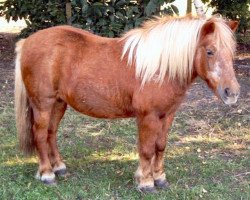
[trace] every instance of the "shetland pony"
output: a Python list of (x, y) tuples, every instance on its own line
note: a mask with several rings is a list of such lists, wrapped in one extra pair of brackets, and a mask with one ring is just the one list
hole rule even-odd
[(37, 176), (45, 184), (55, 184), (55, 174), (63, 176), (66, 172), (66, 167), (57, 148), (56, 137), (58, 127), (68, 105), (86, 115), (99, 118), (121, 118), (136, 117), (139, 135), (138, 140), (139, 166), (135, 174), (138, 189), (147, 192), (152, 192), (159, 188), (168, 188), (164, 168), (164, 154), (167, 138), (167, 131), (173, 120), (176, 111), (184, 97), (187, 90), (196, 77), (201, 77), (221, 100), (228, 105), (236, 102), (239, 94), (239, 85), (235, 77), (232, 61), (235, 49), (235, 40), (233, 34), (239, 23), (234, 21), (226, 21), (217, 17), (206, 19), (188, 16), (182, 18), (164, 17), (151, 20), (146, 22), (139, 28), (130, 31), (120, 38), (108, 38), (97, 36), (85, 31), (68, 26), (59, 26), (41, 30), (16, 44), (15, 93), (15, 105), (17, 129), (21, 148), (28, 155), (36, 149), (39, 160), (39, 165)]

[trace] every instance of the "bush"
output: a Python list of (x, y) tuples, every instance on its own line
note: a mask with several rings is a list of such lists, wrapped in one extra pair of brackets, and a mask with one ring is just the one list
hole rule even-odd
[[(86, 0), (71, 0), (71, 16), (68, 23), (72, 24), (74, 26), (82, 28), (103, 36), (113, 37), (118, 36), (125, 31), (138, 26), (147, 18), (153, 15), (159, 15), (166, 14), (173, 15), (174, 13), (178, 14), (178, 10), (175, 6), (171, 4), (175, 0), (149, 0), (143, 1), (121, 0), (111, 0), (107, 1), (103, 0), (94, 1)], [(59, 0), (6, 0), (0, 7), (0, 15), (5, 15), (7, 21), (11, 19), (15, 20), (24, 18), (28, 27), (21, 32), (21, 36), (26, 36), (38, 30), (53, 26), (67, 23), (66, 10), (66, 5), (67, 1)], [(168, 6), (163, 6), (166, 2)]]
[(242, 33), (245, 35), (250, 27), (250, 10), (249, 12), (250, 6), (250, 1), (248, 0), (226, 0), (228, 1), (222, 0), (213, 0), (211, 1), (207, 0), (203, 0), (203, 2), (209, 2), (209, 6), (215, 8), (213, 14), (220, 14), (225, 17), (233, 20), (237, 20), (240, 22), (238, 30), (238, 32)]
[(22, 35), (25, 36), (40, 29), (46, 28), (48, 27), (66, 23), (65, 12), (65, 1), (61, 0), (51, 0), (47, 1), (39, 0), (7, 0), (1, 8), (1, 15), (5, 15), (6, 19), (8, 20), (12, 19), (16, 21), (18, 19), (25, 19), (27, 26), (27, 28), (22, 31)]

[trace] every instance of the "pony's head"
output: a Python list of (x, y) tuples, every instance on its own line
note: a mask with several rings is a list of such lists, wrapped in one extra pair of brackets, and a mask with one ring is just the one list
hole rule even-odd
[(233, 67), (233, 58), (235, 50), (235, 40), (233, 34), (237, 28), (239, 22), (233, 21), (229, 21), (227, 22), (222, 19), (218, 18), (212, 18), (205, 22), (200, 31), (200, 35), (198, 44), (196, 52), (194, 59), (194, 66), (198, 74), (202, 79), (206, 81), (208, 85), (221, 100), (226, 104), (231, 104), (236, 103), (240, 91), (239, 89), (240, 87), (236, 79)]
[(235, 77), (232, 62), (235, 50), (235, 41), (233, 32), (237, 29), (238, 23), (233, 21), (227, 22), (221, 18), (216, 16), (209, 19), (187, 16), (182, 18), (168, 17), (158, 18), (145, 22), (141, 28), (135, 29), (130, 31), (123, 36), (122, 40), (126, 40), (123, 50), (122, 58), (127, 54), (129, 66), (135, 64), (136, 72), (136, 77), (141, 78), (142, 82), (142, 87), (146, 82), (153, 81), (161, 83), (167, 80), (179, 80), (179, 83), (183, 85), (190, 83), (194, 74), (198, 75), (203, 78), (219, 97), (227, 104), (236, 103), (239, 93), (239, 85)]

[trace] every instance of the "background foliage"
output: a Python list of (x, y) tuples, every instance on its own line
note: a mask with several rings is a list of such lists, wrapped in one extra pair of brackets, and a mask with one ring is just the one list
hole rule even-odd
[[(141, 24), (145, 19), (150, 17), (153, 15), (160, 15), (167, 14), (169, 15), (178, 14), (178, 8), (172, 4), (175, 0), (124, 0), (5, 0), (4, 3), (0, 3), (0, 16), (6, 15), (7, 20), (13, 19), (15, 20), (24, 18), (27, 24), (27, 28), (22, 31), (21, 36), (26, 36), (38, 30), (57, 25), (69, 23), (74, 26), (82, 28), (103, 36), (113, 37), (118, 36), (122, 33)], [(239, 31), (245, 35), (250, 26), (250, 12), (249, 10), (250, 0), (202, 0), (202, 1), (215, 9), (214, 14), (218, 13), (228, 18), (238, 20), (240, 21)], [(71, 2), (71, 16), (69, 20), (67, 20), (66, 13), (66, 3)], [(192, 1), (188, 0), (182, 3), (189, 3)]]
[[(70, 21), (73, 26), (81, 27), (81, 28), (89, 30), (97, 34), (110, 37), (118, 36), (123, 32), (138, 26), (144, 19), (154, 15), (158, 15), (167, 14), (171, 15), (174, 13), (178, 14), (178, 10), (175, 6), (171, 4), (175, 0), (148, 0), (142, 1), (120, 0), (71, 0), (72, 14)], [(5, 15), (9, 21), (11, 17), (15, 20), (24, 18), (28, 26), (21, 33), (24, 37), (40, 29), (43, 29), (52, 26), (67, 23), (66, 14), (66, 0), (7, 0), (0, 8), (0, 15)], [(162, 7), (163, 3), (167, 3), (167, 6)]]
[[(246, 34), (248, 28), (249, 30), (250, 26), (250, 0), (226, 0), (228, 1), (222, 0), (214, 0), (210, 1), (209, 6), (215, 8), (214, 14), (216, 14), (218, 13), (230, 19), (241, 21), (239, 26), (238, 31), (244, 33), (242, 34)], [(204, 0), (203, 1), (208, 2), (209, 0)]]

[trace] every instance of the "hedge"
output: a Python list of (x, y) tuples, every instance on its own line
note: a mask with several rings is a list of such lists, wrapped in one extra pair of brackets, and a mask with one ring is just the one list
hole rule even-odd
[[(178, 9), (171, 3), (175, 0), (148, 0), (144, 1), (122, 0), (108, 0), (110, 1), (102, 0), (97, 1), (85, 0), (42, 0), (6, 0), (0, 7), (0, 15), (5, 15), (6, 19), (9, 20), (25, 19), (27, 26), (20, 34), (24, 37), (38, 30), (57, 25), (68, 24), (88, 30), (96, 34), (109, 37), (115, 37), (132, 28), (139, 26), (145, 19), (150, 17), (153, 15), (157, 15), (170, 14), (168, 15), (178, 14)], [(68, 9), (66, 10), (66, 4)]]

